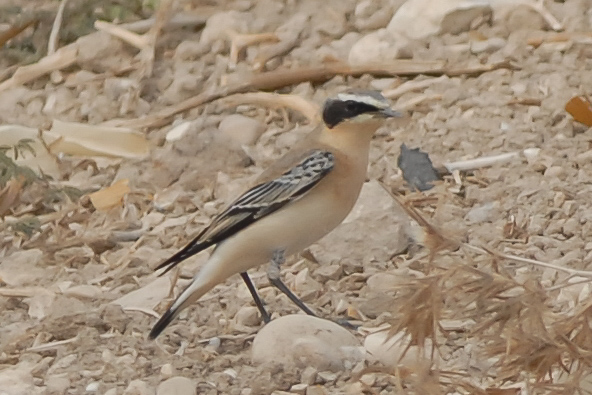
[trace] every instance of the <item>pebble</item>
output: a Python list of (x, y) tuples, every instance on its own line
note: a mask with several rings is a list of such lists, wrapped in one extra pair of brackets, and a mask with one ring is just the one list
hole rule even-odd
[(394, 368), (408, 364), (413, 364), (420, 358), (430, 358), (430, 348), (428, 344), (424, 347), (423, 351), (416, 345), (409, 346), (410, 339), (402, 333), (398, 333), (393, 336), (389, 336), (388, 332), (382, 331), (378, 331), (367, 336), (364, 342), (364, 348), (366, 349), (368, 361), (377, 361), (383, 365), (390, 368)]
[(46, 390), (48, 395), (59, 395), (66, 394), (69, 388), (71, 383), (67, 376), (63, 375), (59, 376), (50, 376), (45, 382)]
[[(127, 388), (124, 390), (123, 395), (154, 395), (154, 389), (145, 382), (141, 380), (137, 379), (131, 381)], [(168, 394), (170, 395), (175, 394), (170, 392)]]
[(313, 387), (308, 387), (306, 390), (306, 395), (324, 395), (328, 394), (328, 392), (324, 387), (320, 386), (311, 386)]
[(223, 135), (241, 145), (250, 145), (254, 144), (265, 130), (265, 126), (261, 121), (238, 114), (233, 114), (224, 118), (219, 124), (218, 128)]
[(160, 383), (157, 388), (156, 395), (197, 395), (196, 387), (196, 383), (192, 380), (188, 378), (180, 376), (176, 376), (168, 379)]
[(161, 376), (165, 379), (171, 378), (174, 374), (175, 373), (175, 369), (172, 364), (168, 363), (165, 364), (161, 366), (160, 372)]
[(482, 205), (474, 207), (465, 215), (465, 220), (470, 224), (476, 224), (485, 222), (493, 220), (498, 214), (500, 204), (496, 201), (497, 202), (492, 202), (486, 203)]
[(258, 326), (261, 321), (259, 317), (259, 312), (256, 306), (242, 306), (238, 311), (235, 317), (236, 322), (241, 325), (248, 326)]
[(314, 274), (320, 277), (324, 281), (331, 280), (335, 280), (339, 279), (343, 271), (341, 265), (335, 264), (330, 265), (321, 265), (315, 270)]
[(387, 27), (388, 30), (393, 33), (398, 33), (414, 39), (422, 39), (440, 33), (449, 33), (456, 34), (469, 30), (472, 22), (478, 18), (490, 18), (493, 12), (491, 7), (485, 3), (467, 0), (441, 0), (437, 2), (430, 0), (407, 0), (395, 13)]
[(96, 392), (98, 391), (100, 387), (100, 383), (98, 382), (91, 382), (85, 387), (85, 391), (88, 392)]
[(349, 64), (356, 65), (366, 64), (374, 62), (383, 62), (396, 59), (408, 59), (413, 57), (413, 51), (408, 39), (397, 33), (392, 33), (383, 28), (374, 32), (368, 34), (360, 38), (351, 48), (348, 57)]
[(544, 176), (550, 178), (556, 178), (563, 179), (565, 174), (564, 175), (564, 171), (563, 167), (559, 166), (552, 166), (548, 168), (544, 171)]
[(269, 323), (258, 332), (252, 344), (252, 361), (258, 364), (265, 364), (282, 365), (286, 367), (312, 367), (324, 371), (337, 371), (346, 369), (364, 359), (357, 338), (344, 328), (332, 321), (301, 314), (284, 316), (274, 320)]
[(307, 388), (308, 388), (308, 384), (304, 383), (301, 383), (293, 385), (290, 388), (290, 392), (302, 395), (306, 394)]

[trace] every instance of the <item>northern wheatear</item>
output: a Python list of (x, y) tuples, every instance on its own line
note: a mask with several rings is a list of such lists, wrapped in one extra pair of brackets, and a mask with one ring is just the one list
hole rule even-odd
[(182, 261), (212, 245), (216, 246), (207, 262), (152, 328), (149, 337), (155, 339), (183, 309), (199, 299), (215, 286), (235, 274), (240, 274), (247, 286), (265, 322), (271, 319), (246, 271), (270, 261), (268, 276), (271, 283), (284, 293), (307, 314), (315, 315), (303, 302), (292, 293), (280, 279), (280, 267), (286, 257), (301, 251), (324, 236), (340, 224), (354, 206), (366, 177), (370, 143), (373, 135), (387, 117), (397, 117), (402, 114), (390, 109), (389, 102), (378, 92), (339, 93), (325, 103), (322, 116), (324, 123), (304, 139), (300, 144), (277, 161), (260, 176), (256, 185), (242, 195), (212, 220), (211, 224), (186, 246), (157, 267), (165, 273)]

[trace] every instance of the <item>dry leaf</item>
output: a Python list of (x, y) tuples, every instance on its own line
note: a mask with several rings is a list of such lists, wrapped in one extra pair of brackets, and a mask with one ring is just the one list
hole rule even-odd
[(568, 101), (564, 109), (577, 121), (587, 126), (592, 127), (592, 104), (586, 97), (580, 96), (575, 96)]
[(130, 193), (129, 183), (129, 179), (121, 179), (110, 186), (90, 194), (89, 197), (94, 207), (98, 210), (105, 211), (122, 204), (125, 194)]
[(43, 135), (51, 138), (49, 148), (52, 153), (63, 153), (80, 156), (101, 156), (131, 158), (143, 158), (149, 154), (149, 144), (143, 134), (127, 128), (92, 125), (54, 120), (51, 130)]
[(24, 183), (24, 177), (20, 177), (17, 179), (13, 179), (9, 180), (4, 188), (0, 192), (0, 218), (13, 207), (18, 202), (21, 190)]

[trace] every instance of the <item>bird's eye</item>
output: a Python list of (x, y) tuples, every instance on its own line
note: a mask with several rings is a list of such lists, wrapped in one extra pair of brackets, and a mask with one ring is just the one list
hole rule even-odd
[(346, 101), (346, 110), (351, 113), (353, 113), (357, 111), (357, 107), (358, 107), (356, 102), (352, 101), (348, 101), (347, 103)]

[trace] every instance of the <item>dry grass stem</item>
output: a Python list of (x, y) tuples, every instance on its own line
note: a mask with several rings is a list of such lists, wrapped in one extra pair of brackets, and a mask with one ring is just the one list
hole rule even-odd
[(255, 92), (233, 95), (228, 97), (223, 100), (223, 104), (234, 107), (243, 104), (250, 104), (270, 108), (279, 108), (284, 107), (298, 112), (308, 119), (308, 121), (314, 124), (319, 122), (319, 107), (314, 103), (309, 101), (298, 95), (288, 94), (281, 94), (269, 92)]
[(54, 54), (57, 49), (58, 45), (60, 28), (61, 28), (64, 10), (69, 0), (62, 0), (58, 8), (52, 27), (49, 37), (47, 54), (50, 55)]
[(267, 42), (270, 43), (278, 42), (280, 40), (275, 33), (240, 34), (233, 30), (229, 30), (227, 33), (231, 40), (230, 59), (230, 64), (235, 66), (244, 55), (246, 48), (253, 45)]
[(290, 70), (277, 70), (256, 74), (245, 81), (231, 85), (219, 90), (207, 91), (141, 119), (111, 121), (107, 124), (137, 128), (149, 128), (161, 126), (168, 123), (170, 118), (177, 114), (233, 94), (244, 93), (255, 90), (275, 90), (305, 82), (322, 83), (338, 75), (360, 76), (364, 74), (369, 74), (375, 76), (410, 76), (422, 74), (439, 75), (477, 75), (487, 71), (503, 68), (516, 69), (510, 62), (504, 61), (499, 63), (472, 67), (448, 68), (443, 61), (429, 61), (400, 60), (385, 64), (379, 64), (352, 66), (340, 63), (333, 63), (318, 67), (313, 67)]
[(149, 47), (149, 38), (145, 35), (141, 35), (134, 33), (119, 26), (105, 21), (98, 20), (93, 24), (97, 30), (102, 31), (120, 39), (130, 45), (140, 50), (144, 50), (145, 48)]
[(427, 88), (435, 84), (448, 80), (448, 77), (444, 75), (436, 78), (430, 78), (418, 81), (414, 80), (409, 81), (405, 82), (397, 87), (392, 89), (384, 90), (382, 93), (384, 96), (390, 99), (395, 99), (405, 94), (410, 92), (422, 90)]
[(29, 65), (19, 67), (12, 76), (12, 77), (0, 84), (0, 92), (16, 87), (34, 80), (53, 71), (65, 68), (75, 64), (78, 51), (75, 45), (72, 44), (61, 48), (54, 53), (43, 58), (36, 63)]

